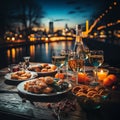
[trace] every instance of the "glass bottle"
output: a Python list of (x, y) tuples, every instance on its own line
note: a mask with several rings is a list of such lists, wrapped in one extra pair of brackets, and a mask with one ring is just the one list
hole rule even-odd
[(82, 29), (80, 24), (76, 25), (76, 38), (75, 43), (74, 50), (79, 56), (80, 54), (83, 50), (84, 48), (83, 49), (84, 45), (83, 47), (82, 34)]
[(77, 25), (76, 26), (76, 37), (75, 41), (74, 52), (76, 53), (76, 57), (77, 63), (76, 62), (77, 66), (78, 71), (80, 71), (84, 72), (84, 61), (85, 57), (84, 50), (84, 45), (82, 39), (82, 28), (80, 24), (79, 24)]

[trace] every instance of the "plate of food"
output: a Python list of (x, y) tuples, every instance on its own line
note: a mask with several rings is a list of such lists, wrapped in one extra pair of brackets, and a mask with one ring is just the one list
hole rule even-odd
[(72, 84), (67, 81), (60, 79), (56, 79), (50, 76), (45, 76), (47, 77), (41, 77), (33, 79), (29, 81), (25, 81), (21, 83), (17, 86), (18, 92), (19, 90), (20, 95), (22, 95), (22, 97), (27, 97), (25, 98), (33, 101), (41, 101), (45, 102), (46, 101), (51, 102), (49, 101), (59, 100), (60, 97), (60, 99), (64, 97), (65, 97), (66, 93), (68, 93), (72, 88)]
[(38, 76), (36, 72), (27, 71), (21, 70), (23, 71), (20, 71), (8, 73), (4, 76), (5, 79), (13, 82), (20, 82), (32, 79), (37, 77)]
[(53, 65), (55, 64), (45, 63), (39, 63), (37, 64), (31, 65), (27, 68), (29, 71), (33, 71), (38, 73), (38, 76), (54, 76), (57, 72), (57, 66)]
[(76, 86), (72, 88), (72, 92), (75, 97), (76, 95), (77, 100), (81, 107), (82, 107), (87, 110), (96, 109), (102, 108), (101, 107), (102, 103), (109, 97), (110, 93), (108, 89), (103, 86), (93, 86), (81, 84), (81, 85)]

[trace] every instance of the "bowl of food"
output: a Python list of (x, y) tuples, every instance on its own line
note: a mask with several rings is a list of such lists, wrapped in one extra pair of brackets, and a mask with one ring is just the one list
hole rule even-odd
[(93, 109), (94, 110), (101, 108), (102, 105), (108, 97), (109, 93), (108, 89), (104, 88), (106, 87), (100, 86), (94, 86), (84, 85), (83, 84), (73, 87), (72, 92), (75, 97), (76, 97), (78, 102), (83, 109), (89, 110)]
[(54, 76), (57, 72), (57, 66), (53, 65), (55, 64), (45, 63), (40, 63), (32, 65), (31, 65), (27, 68), (29, 71), (33, 71), (37, 73), (39, 77), (40, 76)]

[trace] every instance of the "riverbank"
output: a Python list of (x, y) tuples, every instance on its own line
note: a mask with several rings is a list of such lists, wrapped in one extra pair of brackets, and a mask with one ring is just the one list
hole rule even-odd
[(69, 41), (74, 41), (75, 38), (70, 38), (72, 39), (66, 38), (68, 39), (62, 39), (58, 40), (58, 39), (51, 41), (53, 40), (42, 40), (28, 41), (27, 42), (24, 40), (19, 40), (12, 42), (13, 41), (9, 42), (0, 42), (0, 48), (13, 48), (14, 47), (15, 48), (23, 46), (32, 45), (40, 44), (45, 43), (57, 42), (66, 41), (64, 42)]

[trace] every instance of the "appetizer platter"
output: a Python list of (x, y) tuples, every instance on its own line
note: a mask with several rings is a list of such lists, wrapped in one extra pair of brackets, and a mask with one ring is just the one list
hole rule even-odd
[(20, 95), (22, 95), (22, 97), (27, 97), (25, 98), (30, 100), (44, 101), (50, 101), (54, 99), (54, 100), (58, 100), (59, 98), (57, 97), (61, 97), (61, 98), (72, 89), (72, 85), (67, 81), (61, 79), (59, 80), (54, 78), (50, 76), (45, 76), (47, 77), (41, 77), (33, 79), (29, 81), (25, 81), (21, 83), (17, 86), (18, 92), (19, 90)]
[(22, 82), (23, 81), (32, 79), (37, 77), (38, 76), (36, 72), (26, 71), (16, 71), (18, 72), (7, 73), (4, 77), (5, 79), (13, 82)]
[(37, 63), (39, 64), (30, 65), (27, 69), (30, 71), (37, 72), (38, 74), (38, 76), (54, 76), (56, 74), (57, 70), (57, 66), (53, 65), (55, 64), (45, 63)]

